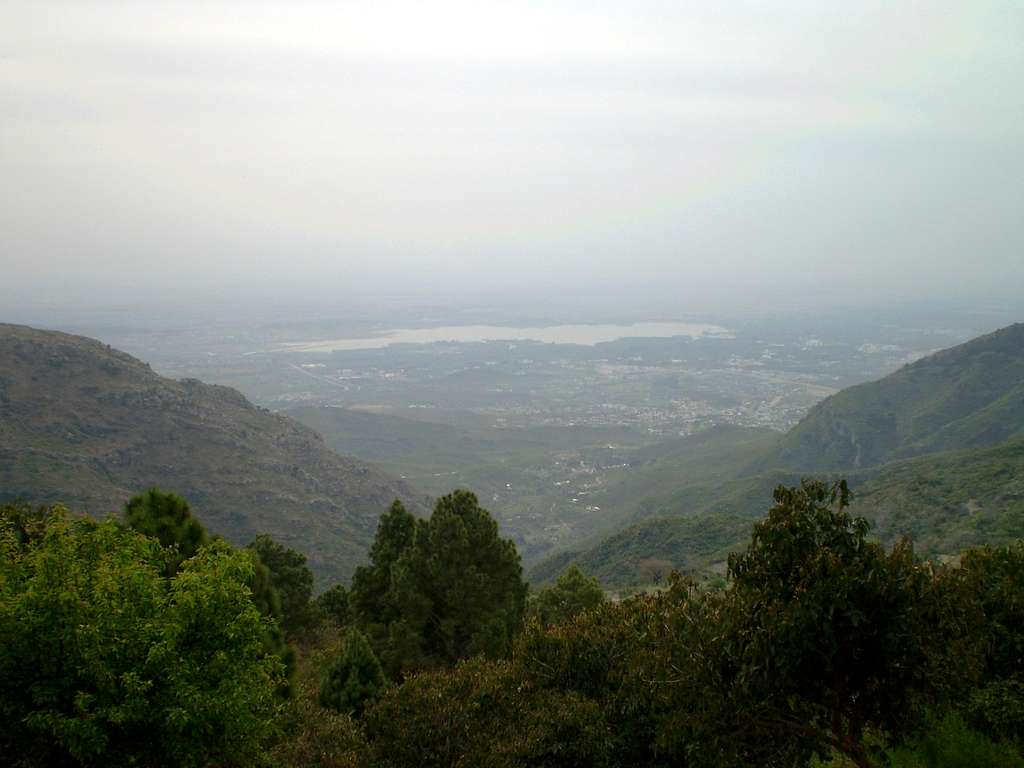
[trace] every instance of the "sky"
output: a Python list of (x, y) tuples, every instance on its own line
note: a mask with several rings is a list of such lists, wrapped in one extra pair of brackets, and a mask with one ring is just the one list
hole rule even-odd
[(727, 305), (1022, 295), (1024, 279), (1024, 2), (755, 1), (751, 0), (476, 2), (215, 2), (0, 0), (0, 307), (213, 306), (337, 307), (408, 300), (531, 302), (569, 297), (598, 315), (617, 303), (681, 316)]

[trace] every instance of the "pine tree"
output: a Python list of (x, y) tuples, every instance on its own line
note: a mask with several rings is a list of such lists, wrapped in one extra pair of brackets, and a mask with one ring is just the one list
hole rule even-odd
[(557, 580), (554, 585), (540, 590), (531, 602), (530, 611), (543, 625), (558, 624), (585, 610), (595, 607), (604, 601), (604, 592), (596, 578), (587, 576), (574, 562)]
[(385, 681), (382, 668), (365, 635), (351, 627), (345, 633), (341, 653), (328, 668), (320, 687), (319, 702), (323, 706), (345, 713), (361, 714), (364, 708), (384, 687)]
[(260, 534), (247, 547), (256, 554), (262, 564), (268, 569), (269, 582), (278, 595), (280, 606), (280, 624), (286, 634), (292, 635), (308, 626), (312, 619), (312, 613), (310, 604), (313, 588), (313, 574), (306, 564), (307, 560), (306, 556), (278, 542), (266, 534)]
[(522, 621), (526, 591), (519, 556), (512, 541), (499, 538), (497, 525), (488, 511), (480, 507), (475, 495), (467, 491), (456, 491), (437, 500), (431, 519), (416, 521), (397, 503), (383, 516), (371, 554), (371, 565), (358, 570), (354, 579), (350, 602), (356, 621), (364, 628), (388, 674), (396, 678), (408, 670), (449, 666), (462, 658), (479, 653), (496, 656), (505, 652)]
[(130, 499), (125, 506), (125, 517), (129, 526), (143, 535), (155, 538), (165, 547), (176, 550), (168, 560), (167, 575), (173, 575), (184, 561), (195, 555), (200, 548), (208, 544), (210, 539), (203, 525), (192, 514), (190, 506), (185, 499), (173, 493), (164, 492), (154, 487)]

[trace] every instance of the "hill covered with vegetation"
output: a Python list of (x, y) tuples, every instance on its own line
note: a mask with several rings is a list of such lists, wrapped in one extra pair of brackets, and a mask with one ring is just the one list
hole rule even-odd
[(79, 511), (99, 516), (120, 510), (130, 496), (155, 484), (188, 497), (212, 531), (242, 545), (262, 531), (307, 553), (316, 576), (331, 581), (348, 578), (365, 557), (380, 511), (399, 497), (418, 513), (424, 506), (412, 488), (356, 460), (330, 451), (316, 432), (292, 420), (252, 405), (238, 391), (193, 380), (174, 381), (157, 375), (143, 362), (88, 338), (12, 325), (0, 325), (0, 500), (28, 499), (35, 503), (64, 503)]
[(1024, 324), (1018, 323), (952, 348), (932, 354), (880, 380), (844, 389), (813, 407), (806, 417), (784, 437), (776, 449), (755, 463), (758, 469), (782, 467), (809, 472), (858, 469), (918, 455), (1001, 443), (1024, 432)]
[[(894, 462), (846, 475), (852, 492), (851, 509), (872, 523), (871, 537), (891, 544), (904, 535), (913, 541), (918, 553), (929, 557), (953, 555), (971, 546), (1004, 544), (1024, 536), (1024, 438), (1016, 438), (999, 445), (945, 452)], [(715, 484), (697, 483), (669, 495), (644, 499), (634, 511), (634, 522), (615, 533), (545, 559), (528, 572), (535, 584), (550, 581), (564, 566), (574, 562), (612, 588), (649, 583), (651, 575), (674, 569), (690, 573), (716, 570), (730, 553), (746, 547), (751, 521), (764, 514), (766, 497), (776, 485), (798, 483), (799, 473), (776, 471)]]

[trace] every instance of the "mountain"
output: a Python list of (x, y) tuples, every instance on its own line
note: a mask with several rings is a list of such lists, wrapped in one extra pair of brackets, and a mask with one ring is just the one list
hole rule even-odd
[(756, 470), (782, 466), (807, 472), (859, 469), (917, 455), (1000, 443), (1024, 432), (1024, 324), (1016, 324), (924, 358), (876, 382), (850, 387), (822, 401), (781, 440), (777, 448), (753, 465)]
[(189, 379), (176, 381), (159, 376), (145, 363), (94, 340), (57, 332), (0, 324), (0, 500), (24, 499), (33, 503), (65, 503), (74, 510), (100, 515), (119, 510), (130, 496), (152, 485), (185, 496), (208, 528), (237, 544), (245, 544), (262, 531), (306, 554), (321, 584), (348, 578), (367, 553), (379, 516), (396, 497), (422, 512), (424, 502), (409, 486), (355, 460), (330, 451), (316, 432), (290, 419), (250, 404), (238, 391)]

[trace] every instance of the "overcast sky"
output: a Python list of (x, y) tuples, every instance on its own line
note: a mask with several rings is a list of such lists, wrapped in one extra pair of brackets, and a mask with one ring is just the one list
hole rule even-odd
[(387, 297), (593, 292), (596, 306), (618, 293), (627, 301), (677, 295), (681, 314), (711, 303), (785, 295), (859, 298), (1024, 292), (1024, 2), (755, 1), (577, 2), (210, 2), (0, 1), (0, 304), (101, 306), (133, 295), (172, 305), (184, 295), (210, 302), (232, 297), (324, 304)]

